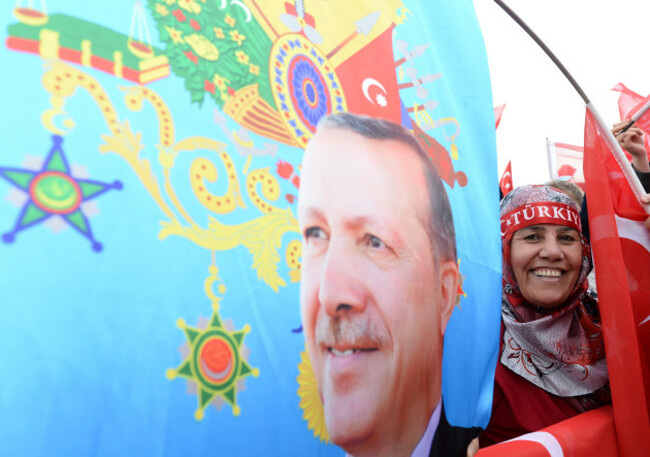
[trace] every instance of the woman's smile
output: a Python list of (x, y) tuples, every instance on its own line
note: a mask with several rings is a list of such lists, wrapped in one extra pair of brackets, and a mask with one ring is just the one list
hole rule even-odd
[(551, 224), (540, 224), (527, 227), (515, 232), (511, 244), (511, 261), (512, 269), (522, 294), (527, 301), (534, 305), (546, 308), (550, 308), (560, 305), (568, 298), (576, 283), (580, 274), (582, 259), (582, 247), (581, 238), (577, 230), (566, 226)]

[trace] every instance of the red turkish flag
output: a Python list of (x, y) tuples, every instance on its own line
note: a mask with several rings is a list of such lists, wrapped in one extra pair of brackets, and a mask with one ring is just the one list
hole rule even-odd
[(495, 107), (494, 106), (495, 124), (495, 130), (498, 128), (501, 120), (502, 115), (506, 105), (502, 103), (502, 105)]
[(618, 457), (617, 444), (612, 408), (605, 406), (576, 416), (548, 427), (542, 430), (524, 435), (511, 440), (481, 449), (477, 452), (476, 457), (557, 457), (561, 456), (586, 457), (598, 456), (603, 457)]
[(650, 402), (650, 361), (647, 357), (650, 353), (650, 235), (642, 222), (648, 217), (634, 194), (597, 126), (592, 114), (588, 110), (585, 122), (585, 151), (584, 170), (586, 185), (591, 241), (598, 288), (599, 305), (604, 333), (614, 410), (617, 438), (620, 455), (624, 457), (650, 454)]
[(548, 141), (548, 145), (549, 153), (555, 156), (556, 173), (558, 177), (569, 176), (573, 178), (573, 182), (577, 185), (584, 191), (583, 160), (584, 151), (582, 147), (569, 144)]
[(512, 173), (511, 168), (511, 161), (509, 161), (500, 180), (499, 184), (501, 191), (504, 196), (513, 189)]

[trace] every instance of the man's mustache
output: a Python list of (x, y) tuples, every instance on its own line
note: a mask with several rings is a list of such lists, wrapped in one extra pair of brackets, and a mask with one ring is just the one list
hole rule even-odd
[(317, 344), (337, 348), (379, 349), (388, 345), (389, 338), (385, 329), (381, 328), (371, 320), (366, 317), (343, 315), (345, 316), (328, 317), (324, 319), (319, 319), (316, 330), (316, 340)]

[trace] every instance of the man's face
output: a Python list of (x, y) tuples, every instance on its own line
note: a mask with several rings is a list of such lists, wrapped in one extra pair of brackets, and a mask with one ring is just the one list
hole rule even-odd
[(298, 216), (304, 239), (301, 288), (301, 313), (307, 347), (324, 405), (327, 429), (334, 442), (355, 454), (371, 449), (385, 449), (389, 442), (415, 447), (440, 397), (442, 336), (454, 303), (457, 284), (457, 266), (452, 260), (436, 265), (426, 227), (429, 211), (425, 180), (418, 157), (404, 143), (368, 139), (347, 130), (326, 127), (311, 140), (303, 162)]

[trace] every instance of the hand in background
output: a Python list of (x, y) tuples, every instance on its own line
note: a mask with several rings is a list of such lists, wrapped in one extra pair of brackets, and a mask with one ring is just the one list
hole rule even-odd
[(643, 132), (640, 128), (633, 126), (623, 133), (618, 134), (625, 126), (629, 124), (630, 120), (625, 120), (614, 124), (612, 131), (621, 147), (631, 154), (633, 158), (632, 163), (637, 171), (646, 172), (650, 172), (650, 166), (645, 146)]
[(474, 457), (474, 456), (479, 449), (479, 441), (478, 437), (472, 440), (468, 446), (466, 454), (467, 457)]

